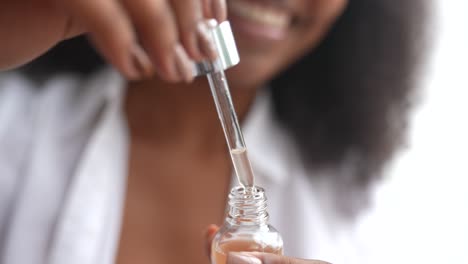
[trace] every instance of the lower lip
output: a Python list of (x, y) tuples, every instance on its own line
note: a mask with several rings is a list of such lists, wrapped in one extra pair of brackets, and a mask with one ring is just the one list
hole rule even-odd
[(249, 37), (259, 41), (279, 41), (285, 39), (286, 35), (286, 28), (280, 28), (266, 25), (248, 18), (242, 17), (234, 13), (229, 13), (229, 21), (231, 22), (234, 32), (245, 35), (249, 36)]

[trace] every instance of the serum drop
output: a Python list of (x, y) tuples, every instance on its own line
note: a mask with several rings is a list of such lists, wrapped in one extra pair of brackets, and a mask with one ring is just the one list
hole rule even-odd
[(224, 222), (214, 238), (211, 247), (211, 256), (212, 264), (226, 264), (228, 252), (247, 252), (252, 251), (279, 254), (283, 254), (283, 242), (281, 236), (268, 222), (269, 217), (267, 211), (266, 196), (263, 188), (257, 187), (245, 187), (237, 186), (230, 191), (228, 204), (229, 208), (228, 213)]

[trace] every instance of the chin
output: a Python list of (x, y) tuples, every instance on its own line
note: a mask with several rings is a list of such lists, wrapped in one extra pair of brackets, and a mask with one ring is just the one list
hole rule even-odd
[(257, 89), (265, 85), (271, 78), (272, 74), (269, 74), (269, 72), (262, 64), (258, 63), (251, 63), (247, 60), (242, 60), (241, 58), (241, 62), (236, 66), (230, 69), (226, 72), (230, 87), (233, 89)]

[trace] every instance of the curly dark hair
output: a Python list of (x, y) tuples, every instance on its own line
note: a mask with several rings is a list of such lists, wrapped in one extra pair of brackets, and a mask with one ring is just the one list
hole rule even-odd
[(427, 1), (421, 0), (350, 0), (347, 8), (322, 43), (307, 56), (280, 75), (272, 82), (273, 96), (277, 117), (291, 133), (297, 142), (305, 163), (310, 169), (332, 168), (350, 159), (352, 163), (346, 177), (351, 179), (351, 184), (365, 185), (378, 176), (385, 164), (402, 142), (407, 124), (407, 113), (411, 105), (417, 63), (420, 56), (424, 32), (423, 27)]
[[(332, 28), (321, 44), (301, 60), (277, 76), (271, 83), (276, 116), (281, 124), (289, 131), (300, 149), (304, 163), (311, 169), (332, 169), (352, 158), (352, 166), (346, 176), (353, 184), (364, 186), (379, 175), (382, 168), (402, 142), (407, 120), (407, 113), (412, 103), (411, 98), (416, 66), (419, 58), (427, 0), (349, 0), (347, 8)], [(86, 74), (105, 64), (89, 45), (83, 36), (62, 43), (34, 62), (24, 68), (25, 72), (34, 78), (62, 71), (73, 71)]]

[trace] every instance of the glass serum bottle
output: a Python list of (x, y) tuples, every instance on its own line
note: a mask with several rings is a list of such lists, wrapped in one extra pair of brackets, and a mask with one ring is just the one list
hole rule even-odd
[(227, 256), (229, 252), (262, 252), (278, 254), (283, 254), (283, 241), (280, 234), (268, 223), (269, 217), (267, 210), (266, 198), (264, 189), (257, 187), (245, 187), (237, 186), (232, 189), (229, 195), (228, 207), (228, 212), (223, 225), (220, 228), (213, 239), (211, 247), (211, 260), (212, 264), (225, 264), (227, 260)]

